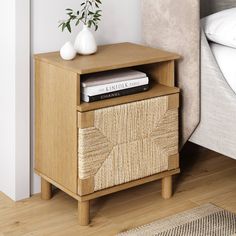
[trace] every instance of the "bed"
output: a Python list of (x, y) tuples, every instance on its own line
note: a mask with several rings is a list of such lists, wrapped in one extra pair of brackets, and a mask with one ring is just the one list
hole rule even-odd
[[(195, 132), (193, 134), (190, 140), (195, 143), (230, 157), (236, 159), (236, 88), (234, 82), (235, 82), (230, 74), (234, 74), (235, 67), (233, 67), (231, 58), (235, 53), (235, 49), (208, 41), (204, 32), (202, 30), (201, 39), (201, 121)], [(220, 9), (221, 10), (224, 8), (221, 4), (219, 9), (215, 5), (215, 10)], [(228, 5), (224, 5), (228, 8), (233, 5), (236, 6), (236, 3)], [(235, 57), (234, 64), (236, 63), (236, 57)]]
[(182, 121), (181, 125), (182, 131), (182, 147), (188, 139), (192, 142), (230, 157), (236, 159), (236, 88), (235, 81), (229, 78), (228, 73), (232, 75), (234, 71), (228, 71), (233, 66), (227, 68), (226, 60), (230, 61), (228, 57), (232, 58), (236, 51), (233, 51), (228, 48), (223, 48), (217, 44), (208, 42), (205, 33), (201, 30), (200, 19), (200, 12), (202, 17), (230, 8), (236, 7), (236, 0), (201, 0), (188, 0), (184, 1), (180, 0), (143, 0), (143, 31), (146, 44), (156, 47), (161, 47), (165, 49), (175, 51), (184, 56), (179, 65), (178, 78), (178, 84), (181, 88), (183, 97), (182, 102)]

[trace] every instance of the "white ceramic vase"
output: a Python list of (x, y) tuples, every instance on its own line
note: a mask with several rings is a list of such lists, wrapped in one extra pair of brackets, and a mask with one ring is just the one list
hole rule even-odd
[(96, 51), (97, 53), (97, 46), (96, 41), (93, 34), (92, 33), (89, 28), (85, 25), (84, 25), (82, 30), (77, 36), (75, 42), (74, 47), (77, 52), (78, 53), (84, 55), (90, 55), (95, 53)]
[(60, 56), (63, 58), (61, 59), (68, 60), (73, 60), (75, 58), (77, 53), (73, 46), (71, 42), (69, 41), (70, 42), (65, 43), (61, 49), (60, 52)]

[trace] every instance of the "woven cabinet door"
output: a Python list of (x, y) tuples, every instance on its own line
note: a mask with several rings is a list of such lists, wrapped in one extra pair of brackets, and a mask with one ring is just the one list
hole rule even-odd
[(178, 104), (179, 94), (155, 98), (111, 107), (97, 110), (92, 112), (82, 113), (78, 114), (80, 122), (78, 134), (78, 170), (79, 184), (78, 191), (79, 195), (84, 195), (152, 175), (174, 168), (178, 168), (177, 163), (173, 165), (173, 161), (178, 153)]

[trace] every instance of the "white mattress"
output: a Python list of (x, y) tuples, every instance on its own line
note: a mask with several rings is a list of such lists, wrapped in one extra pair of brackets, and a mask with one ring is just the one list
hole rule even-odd
[(229, 47), (214, 43), (211, 43), (210, 45), (213, 53), (220, 68), (224, 76), (228, 83), (235, 93), (236, 93), (236, 49), (234, 48)]

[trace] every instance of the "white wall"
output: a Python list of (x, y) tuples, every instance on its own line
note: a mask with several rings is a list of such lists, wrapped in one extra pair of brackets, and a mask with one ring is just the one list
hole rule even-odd
[(14, 77), (15, 73), (14, 68), (15, 61), (14, 52), (14, 38), (15, 34), (14, 29), (14, 15), (12, 15), (15, 6), (14, 4), (14, 0), (9, 0), (1, 2), (1, 8), (5, 10), (1, 12), (0, 17), (0, 22), (5, 22), (2, 26), (1, 33), (0, 38), (0, 81), (0, 105), (1, 109), (0, 120), (0, 190), (14, 199), (14, 193), (15, 165), (14, 161), (15, 139), (15, 124), (14, 122), (15, 112), (14, 108), (15, 104), (15, 82)]
[(15, 200), (18, 200), (26, 198), (30, 196), (30, 0), (15, 0), (15, 17), (16, 15), (15, 22), (15, 141), (16, 139), (15, 146)]
[[(68, 8), (78, 9), (80, 5), (81, 0), (40, 0), (32, 0), (32, 48), (34, 53), (41, 52), (58, 50), (68, 39), (73, 41), (76, 35), (80, 31), (76, 28), (71, 36), (68, 32), (62, 33), (58, 28), (58, 21), (66, 18), (65, 13), (65, 9)], [(95, 34), (99, 44), (112, 43), (127, 41), (137, 42), (141, 42), (141, 14), (140, 10), (141, 6), (140, 0), (103, 0), (103, 19), (100, 25), (100, 30)]]
[[(65, 8), (72, 8), (77, 9), (81, 1), (77, 0), (32, 0), (32, 52), (36, 53), (59, 50), (64, 43), (69, 40), (74, 41), (76, 35), (80, 30), (75, 28), (73, 34), (66, 33), (61, 33), (57, 27), (58, 25), (58, 21), (65, 18)], [(122, 42), (132, 42), (141, 43), (141, 0), (102, 0), (103, 4), (103, 19), (98, 30), (95, 34), (98, 44), (104, 44)], [(32, 174), (32, 189), (33, 193), (39, 192), (39, 178)]]
[(29, 177), (29, 165), (30, 161), (29, 154), (29, 83), (29, 63), (29, 27), (26, 26), (29, 18), (29, 0), (21, 0), (19, 5), (19, 0), (6, 0), (1, 2), (1, 9), (0, 20), (1, 24), (0, 43), (0, 108), (0, 190), (10, 197), (14, 200), (18, 200), (24, 198), (29, 197), (30, 192)]

